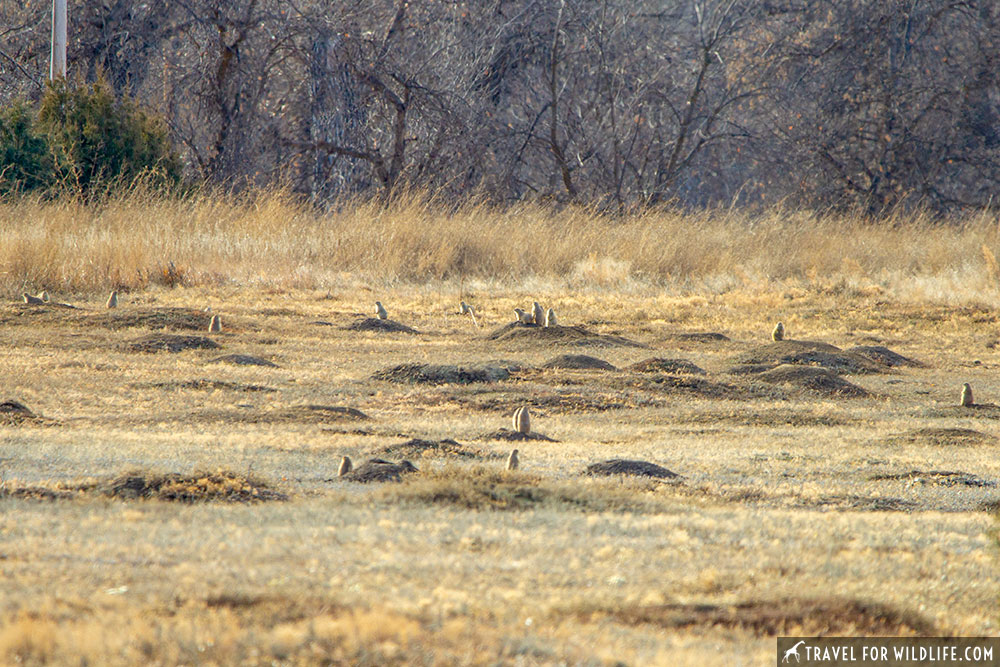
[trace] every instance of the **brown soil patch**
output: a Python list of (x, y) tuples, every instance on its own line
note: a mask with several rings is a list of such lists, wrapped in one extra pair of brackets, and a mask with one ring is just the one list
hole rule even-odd
[(482, 439), (512, 441), (516, 442), (521, 441), (532, 441), (559, 442), (538, 432), (521, 433), (517, 431), (513, 431), (505, 428), (502, 428), (497, 431), (481, 436)]
[(364, 318), (345, 327), (347, 330), (358, 331), (366, 331), (396, 333), (401, 333), (416, 334), (418, 331), (404, 324), (389, 319), (383, 320), (376, 318)]
[[(643, 396), (624, 394), (620, 391), (611, 392), (587, 391), (586, 393), (567, 389), (555, 391), (533, 391), (528, 399), (530, 406), (555, 410), (561, 412), (597, 412), (656, 404), (661, 401), (642, 400)], [(458, 403), (475, 409), (493, 412), (498, 411), (509, 413), (526, 402), (524, 398), (505, 393), (499, 396), (495, 395), (476, 397), (455, 397)]]
[(403, 364), (376, 372), (372, 375), (372, 379), (403, 383), (428, 384), (456, 384), (489, 383), (507, 380), (510, 376), (510, 369), (501, 366), (488, 364), (475, 364), (466, 366), (441, 364)]
[(688, 332), (686, 333), (677, 333), (669, 334), (664, 338), (669, 340), (684, 341), (703, 343), (727, 342), (731, 340), (728, 336), (717, 332)]
[(610, 476), (615, 475), (641, 476), (664, 479), (678, 479), (680, 475), (654, 463), (637, 460), (613, 459), (587, 466), (584, 474), (593, 476), (598, 475)]
[[(454, 440), (446, 439), (438, 441), (418, 439), (414, 438), (399, 444), (383, 446), (372, 451), (372, 454), (390, 457), (415, 458), (439, 458), (483, 459), (484, 457), (480, 452), (464, 447)], [(489, 458), (497, 458), (496, 454)]]
[(951, 487), (956, 486), (962, 486), (982, 488), (993, 488), (997, 486), (996, 482), (983, 479), (973, 474), (959, 471), (925, 471), (913, 470), (905, 473), (888, 473), (872, 475), (868, 479), (874, 481), (894, 481), (905, 480), (916, 484)]
[(255, 356), (244, 354), (231, 354), (218, 357), (210, 360), (205, 363), (226, 363), (245, 366), (247, 365), (278, 368), (278, 365), (268, 360)]
[(848, 348), (844, 353), (860, 356), (868, 359), (878, 364), (890, 367), (898, 367), (902, 366), (923, 368), (927, 366), (924, 363), (901, 355), (884, 346), (865, 345)]
[(600, 617), (609, 617), (627, 625), (648, 624), (670, 629), (682, 629), (712, 631), (721, 629), (745, 631), (759, 637), (783, 636), (934, 636), (940, 633), (932, 623), (914, 613), (898, 611), (886, 605), (850, 599), (830, 598), (792, 598), (769, 601), (752, 601), (729, 605), (693, 604), (672, 604), (640, 606), (610, 610), (581, 611), (576, 615), (591, 620)]
[(164, 351), (174, 353), (192, 349), (217, 349), (222, 347), (213, 340), (204, 336), (168, 334), (154, 334), (138, 338), (124, 345), (124, 349), (129, 352), (155, 353)]
[(705, 375), (706, 371), (689, 361), (682, 359), (658, 358), (651, 358), (633, 364), (627, 367), (627, 370), (643, 373), (659, 373), (672, 374)]
[(834, 346), (818, 342), (789, 340), (780, 341), (757, 347), (734, 358), (735, 367), (729, 372), (740, 373), (766, 371), (782, 365), (798, 365), (818, 367), (827, 369), (838, 374), (868, 374), (889, 372), (889, 367), (858, 354), (845, 352)]
[(403, 475), (418, 472), (417, 468), (410, 462), (406, 460), (396, 463), (377, 458), (367, 461), (349, 473), (338, 479), (341, 479), (364, 483), (393, 481), (397, 482), (401, 481)]
[(76, 313), (69, 312), (76, 309), (71, 307), (64, 307), (51, 303), (40, 306), (26, 304), (22, 303), (14, 303), (0, 304), (0, 325), (10, 326), (21, 325), (36, 326), (40, 323), (61, 322), (68, 320)]
[(589, 369), (611, 371), (615, 371), (618, 369), (608, 362), (598, 358), (586, 355), (570, 354), (564, 354), (549, 360), (542, 365), (543, 368), (554, 369)]
[(150, 388), (170, 390), (188, 390), (211, 391), (221, 390), (241, 392), (252, 392), (273, 393), (279, 390), (257, 384), (245, 384), (227, 381), (203, 379), (182, 381), (171, 381), (144, 383), (136, 383), (131, 386), (135, 388)]
[(594, 333), (581, 326), (554, 326), (546, 327), (537, 325), (515, 322), (503, 326), (493, 331), (488, 338), (500, 342), (538, 342), (556, 344), (583, 345), (591, 345), (605, 347), (647, 347), (647, 346), (620, 336)]
[(939, 446), (961, 446), (995, 444), (998, 438), (976, 430), (963, 428), (921, 428), (890, 438), (894, 441)]
[(827, 369), (807, 366), (787, 365), (782, 365), (757, 375), (760, 380), (771, 383), (780, 384), (788, 384), (804, 388), (826, 396), (837, 397), (866, 397), (871, 394), (866, 390), (845, 380)]
[(101, 496), (125, 500), (136, 500), (140, 499), (187, 502), (211, 502), (252, 503), (276, 500), (287, 500), (289, 496), (274, 489), (272, 485), (259, 477), (220, 469), (209, 472), (197, 472), (187, 475), (176, 473), (160, 473), (147, 470), (132, 470), (103, 481), (58, 482), (53, 484), (29, 486), (18, 486), (16, 482), (0, 488), (0, 498), (18, 498), (42, 500), (62, 500), (94, 496)]

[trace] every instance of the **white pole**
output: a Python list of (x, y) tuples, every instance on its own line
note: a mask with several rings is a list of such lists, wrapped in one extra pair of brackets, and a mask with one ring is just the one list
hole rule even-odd
[(67, 0), (53, 0), (51, 52), (50, 79), (65, 78), (66, 74), (67, 21)]

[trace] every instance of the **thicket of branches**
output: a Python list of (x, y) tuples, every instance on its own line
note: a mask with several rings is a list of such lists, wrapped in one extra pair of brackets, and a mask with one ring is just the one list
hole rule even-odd
[[(351, 0), (333, 3), (314, 0), (181, 0), (157, 2), (71, 0), (69, 69), (90, 79), (102, 73), (117, 91), (135, 96), (165, 116), (192, 178), (240, 188), (283, 180), (321, 203), (347, 193), (386, 194), (406, 185), (458, 195), (475, 192), (499, 201), (533, 198), (585, 202), (618, 209), (670, 201), (688, 205), (729, 203), (851, 207), (872, 213), (917, 204), (941, 211), (990, 206), (1000, 180), (1000, 5), (990, 0)], [(0, 103), (39, 96), (48, 67), (50, 1), (0, 2)]]

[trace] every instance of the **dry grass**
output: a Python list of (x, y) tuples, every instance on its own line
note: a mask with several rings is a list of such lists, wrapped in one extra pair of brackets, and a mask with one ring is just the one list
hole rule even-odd
[(60, 293), (118, 288), (135, 290), (152, 284), (223, 285), (233, 283), (303, 289), (333, 289), (345, 286), (452, 279), (520, 283), (529, 278), (572, 288), (632, 289), (646, 285), (668, 286), (680, 293), (718, 293), (743, 289), (816, 287), (850, 293), (890, 292), (903, 296), (976, 303), (988, 298), (992, 304), (999, 288), (995, 257), (1000, 244), (1000, 230), (995, 219), (985, 213), (953, 224), (937, 224), (926, 218), (890, 219), (873, 224), (860, 219), (777, 210), (755, 215), (727, 210), (694, 213), (657, 210), (624, 219), (605, 217), (586, 209), (551, 210), (531, 203), (500, 210), (475, 201), (448, 208), (421, 194), (401, 195), (387, 205), (350, 201), (328, 213), (318, 213), (285, 192), (262, 192), (237, 198), (206, 194), (171, 201), (139, 190), (91, 207), (72, 201), (43, 201), (29, 198), (0, 201), (0, 288), (10, 295), (43, 288)]
[[(995, 509), (1000, 500), (1000, 407), (1000, 364), (996, 288), (981, 245), (997, 248), (990, 220), (936, 228), (923, 220), (884, 228), (798, 216), (745, 219), (736, 214), (653, 214), (620, 222), (579, 211), (495, 210), (470, 205), (443, 213), (416, 199), (382, 209), (360, 204), (321, 217), (276, 194), (248, 202), (196, 198), (180, 203), (132, 198), (89, 209), (62, 202), (0, 203), (0, 282), (10, 298), (0, 306), (2, 388), (0, 418), (0, 664), (198, 664), (657, 665), (774, 664), (774, 631), (997, 633)], [(867, 374), (858, 359), (834, 369), (869, 394), (854, 398), (728, 372), (735, 360), (770, 342), (771, 327), (780, 319), (793, 340), (818, 340), (887, 367)], [(287, 502), (183, 502), (106, 496), (109, 481), (135, 469), (146, 471), (134, 488), (242, 490), (243, 478), (200, 483), (203, 470), (250, 471)], [(126, 344), (149, 335), (197, 333), (207, 305), (228, 324), (211, 348), (142, 354)], [(372, 379), (377, 371), (412, 366), (503, 369), (488, 382), (390, 382)], [(555, 309), (570, 335), (489, 336), (534, 299)], [(411, 459), (419, 470), (393, 482), (360, 484), (335, 476), (345, 454), (358, 464), (372, 458)], [(682, 476), (671, 482), (582, 476), (588, 465), (611, 459), (654, 462)], [(375, 299), (416, 333), (346, 329), (371, 313)], [(491, 440), (520, 405), (529, 405), (537, 439)], [(544, 362), (564, 353), (597, 356), (620, 370), (542, 369)], [(76, 310), (16, 303), (33, 278)], [(107, 287), (118, 279), (133, 288), (114, 312), (104, 308)], [(779, 355), (795, 371), (832, 362), (824, 355)], [(517, 240), (552, 253), (552, 265), (511, 249)], [(962, 410), (956, 403), (966, 381), (983, 407)], [(276, 365), (212, 363), (222, 355), (248, 355)], [(475, 306), (480, 328), (458, 312), (461, 299)], [(520, 470), (506, 473), (503, 461), (517, 446)]]

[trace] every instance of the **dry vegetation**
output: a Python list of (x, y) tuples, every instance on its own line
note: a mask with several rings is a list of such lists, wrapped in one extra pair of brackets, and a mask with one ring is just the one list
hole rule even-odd
[[(996, 223), (980, 217), (955, 226), (897, 220), (894, 226), (809, 216), (655, 213), (622, 220), (526, 207), (502, 211), (471, 205), (441, 212), (420, 198), (316, 214), (277, 194), (245, 202), (196, 197), (178, 204), (133, 195), (95, 208), (63, 202), (11, 201), (0, 204), (0, 369), (0, 664), (122, 664), (773, 664), (776, 633), (996, 634), (994, 511), (1000, 501), (1000, 392), (997, 319)], [(345, 454), (359, 467), (369, 459), (410, 460), (417, 469), (392, 482), (361, 483), (336, 473)], [(501, 328), (532, 299), (554, 308), (574, 336)], [(149, 351), (136, 343), (152, 336), (205, 336), (220, 347)], [(622, 458), (597, 470), (645, 469), (628, 461), (655, 462), (678, 477), (590, 476), (588, 465)], [(370, 315), (376, 299), (413, 332), (350, 329)], [(389, 369), (495, 369), (470, 382), (445, 372), (433, 383)], [(514, 408), (530, 405), (532, 438), (503, 440)], [(617, 369), (545, 367), (566, 354), (595, 356)], [(77, 309), (24, 305), (19, 294), (44, 290)], [(961, 383), (973, 385), (978, 406), (958, 408)], [(209, 335), (207, 306), (223, 317), (223, 332)], [(110, 287), (122, 288), (118, 310), (103, 308)], [(458, 310), (461, 299), (475, 306), (480, 328)], [(513, 447), (521, 452), (518, 472), (502, 469)], [(773, 344), (770, 329), (781, 320), (788, 340)]]

